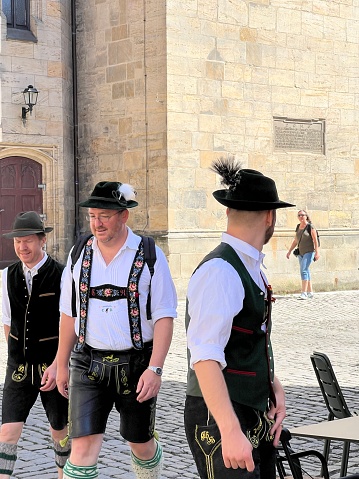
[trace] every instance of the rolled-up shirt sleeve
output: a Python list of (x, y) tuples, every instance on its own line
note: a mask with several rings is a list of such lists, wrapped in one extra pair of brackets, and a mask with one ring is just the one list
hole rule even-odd
[(244, 296), (244, 290), (242, 282), (237, 272), (229, 263), (219, 258), (215, 258), (203, 264), (190, 279), (187, 296), (190, 320), (187, 331), (187, 343), (190, 354), (190, 366), (193, 370), (194, 364), (200, 361), (211, 360), (217, 361), (223, 370), (226, 366), (224, 350), (230, 336), (233, 319), (242, 309)]
[(171, 275), (167, 260), (162, 250), (156, 245), (156, 256), (157, 258), (154, 267), (154, 274), (151, 280), (151, 311), (153, 324), (160, 319), (165, 317), (176, 318), (177, 316), (177, 296), (175, 287)]
[[(62, 275), (61, 282), (60, 308), (60, 312), (65, 314), (71, 317), (72, 315), (72, 284), (71, 259), (71, 250), (68, 258), (67, 263)], [(77, 296), (76, 297), (76, 305), (80, 304), (79, 303), (79, 299), (76, 291)]]
[(7, 274), (8, 270), (9, 269), (5, 268), (2, 273), (2, 321), (4, 325), (11, 326), (11, 311), (7, 287)]

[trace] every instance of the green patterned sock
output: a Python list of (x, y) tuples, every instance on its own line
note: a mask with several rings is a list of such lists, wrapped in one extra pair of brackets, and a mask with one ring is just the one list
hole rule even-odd
[(14, 468), (17, 457), (17, 444), (12, 444), (0, 442), (0, 474), (9, 475), (13, 473)]
[(157, 446), (155, 454), (153, 458), (148, 460), (142, 460), (138, 458), (131, 452), (132, 466), (137, 478), (138, 479), (160, 479), (163, 463), (163, 453), (161, 445), (156, 441)]
[(76, 466), (72, 464), (68, 459), (63, 469), (63, 479), (97, 479), (98, 475), (97, 464), (90, 466)]

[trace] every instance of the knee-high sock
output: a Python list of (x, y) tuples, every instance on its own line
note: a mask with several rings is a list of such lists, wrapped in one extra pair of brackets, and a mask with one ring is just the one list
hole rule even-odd
[(64, 446), (61, 446), (61, 444), (53, 439), (52, 439), (54, 454), (55, 452), (55, 462), (57, 466), (58, 467), (62, 469), (70, 455), (71, 449), (71, 441), (68, 440)]
[(162, 470), (163, 462), (163, 453), (161, 445), (156, 441), (157, 446), (155, 455), (152, 459), (146, 460), (142, 460), (138, 458), (131, 452), (132, 466), (135, 473), (137, 479), (160, 479)]
[(97, 464), (90, 466), (77, 466), (72, 464), (68, 459), (63, 469), (63, 479), (97, 479), (98, 475)]
[(0, 442), (0, 474), (3, 474), (11, 476), (13, 472), (15, 464), (17, 457), (17, 445), (8, 443)]

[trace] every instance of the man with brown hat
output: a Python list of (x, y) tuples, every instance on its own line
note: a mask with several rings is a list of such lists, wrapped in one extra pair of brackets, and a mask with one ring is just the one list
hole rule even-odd
[(188, 287), (186, 321), (189, 358), (187, 393), (185, 408), (185, 423), (187, 439), (198, 469), (201, 479), (275, 479), (275, 450), (274, 445), (278, 444), (282, 422), (285, 416), (285, 401), (283, 388), (274, 374), (273, 358), (270, 340), (272, 290), (261, 268), (264, 256), (261, 250), (273, 234), (276, 218), (276, 209), (293, 206), (279, 200), (274, 181), (255, 170), (244, 169), (232, 158), (215, 161), (212, 169), (220, 175), (226, 188), (213, 193), (215, 199), (227, 208), (227, 231), (222, 236), (222, 243), (204, 258), (192, 276)]
[[(109, 414), (114, 404), (120, 415), (120, 434), (130, 444), (132, 465), (138, 479), (159, 479), (163, 462), (161, 445), (155, 438), (155, 421), (156, 399), (161, 383), (162, 368), (172, 339), (173, 320), (176, 316), (176, 294), (165, 255), (159, 247), (155, 246), (156, 258), (152, 274), (146, 253), (145, 238), (134, 234), (126, 224), (129, 217), (129, 209), (137, 206), (134, 189), (129, 185), (118, 182), (100, 182), (95, 187), (90, 197), (79, 205), (88, 209), (88, 218), (92, 234), (87, 241), (77, 261), (73, 265), (71, 253), (64, 275), (64, 284), (61, 296), (61, 317), (57, 383), (60, 392), (69, 399), (70, 420), (69, 433), (72, 440), (72, 453), (64, 468), (64, 478), (80, 478), (93, 479), (98, 477), (97, 463)], [(76, 312), (73, 308), (73, 285), (75, 290)], [(70, 358), (70, 377), (67, 369)]]
[(63, 266), (48, 255), (44, 250), (46, 234), (54, 228), (45, 227), (39, 215), (34, 211), (22, 212), (16, 216), (12, 231), (2, 236), (13, 239), (15, 252), (20, 260), (2, 271), (2, 310), (5, 335), (8, 343), (8, 357), (2, 404), (2, 424), (0, 432), (0, 479), (11, 478), (17, 456), (17, 444), (20, 438), (24, 424), (39, 394), (49, 422), (58, 473), (58, 477), (62, 479), (62, 470), (70, 451), (70, 443), (61, 447), (60, 443), (67, 435), (68, 402), (56, 389), (56, 355), (58, 344), (60, 315), (59, 310), (60, 286)]

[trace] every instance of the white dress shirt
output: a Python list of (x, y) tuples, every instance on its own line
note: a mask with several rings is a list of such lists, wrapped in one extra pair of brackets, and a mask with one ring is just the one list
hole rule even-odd
[[(226, 367), (224, 351), (229, 339), (234, 317), (242, 310), (245, 293), (241, 279), (236, 270), (225, 260), (218, 258), (214, 258), (203, 264), (193, 275), (190, 280), (187, 294), (189, 315), (191, 319), (187, 330), (187, 342), (191, 357), (190, 362), (191, 369), (196, 362), (207, 360), (213, 360), (218, 362), (222, 368)], [(261, 267), (265, 255), (249, 244), (226, 233), (222, 233), (222, 242), (229, 244), (236, 252), (254, 281), (265, 295), (265, 285), (266, 279)]]
[[(153, 330), (155, 322), (160, 319), (166, 317), (176, 318), (177, 298), (175, 288), (170, 273), (167, 260), (162, 250), (156, 246), (156, 259), (152, 281), (147, 264), (144, 266), (138, 286), (142, 333), (144, 343), (153, 339)], [(128, 303), (126, 298), (108, 302), (95, 298), (90, 298), (88, 304), (88, 313), (85, 343), (97, 349), (125, 350), (133, 347), (130, 332), (128, 310)], [(106, 265), (95, 238), (92, 246), (93, 252), (90, 287), (108, 284), (119, 287), (127, 287), (129, 274), (141, 238), (128, 228), (128, 235), (126, 241), (110, 263)], [(71, 305), (72, 291), (71, 256), (70, 254), (64, 274), (64, 282), (61, 294), (60, 305), (60, 312), (72, 317), (72, 309)], [(79, 314), (79, 292), (78, 287), (83, 253), (75, 264), (73, 272), (76, 288), (76, 300), (77, 314)], [(151, 281), (151, 302), (152, 320), (146, 320), (146, 305), (150, 281)], [(75, 330), (77, 335), (79, 330), (79, 319), (77, 315), (75, 322)]]

